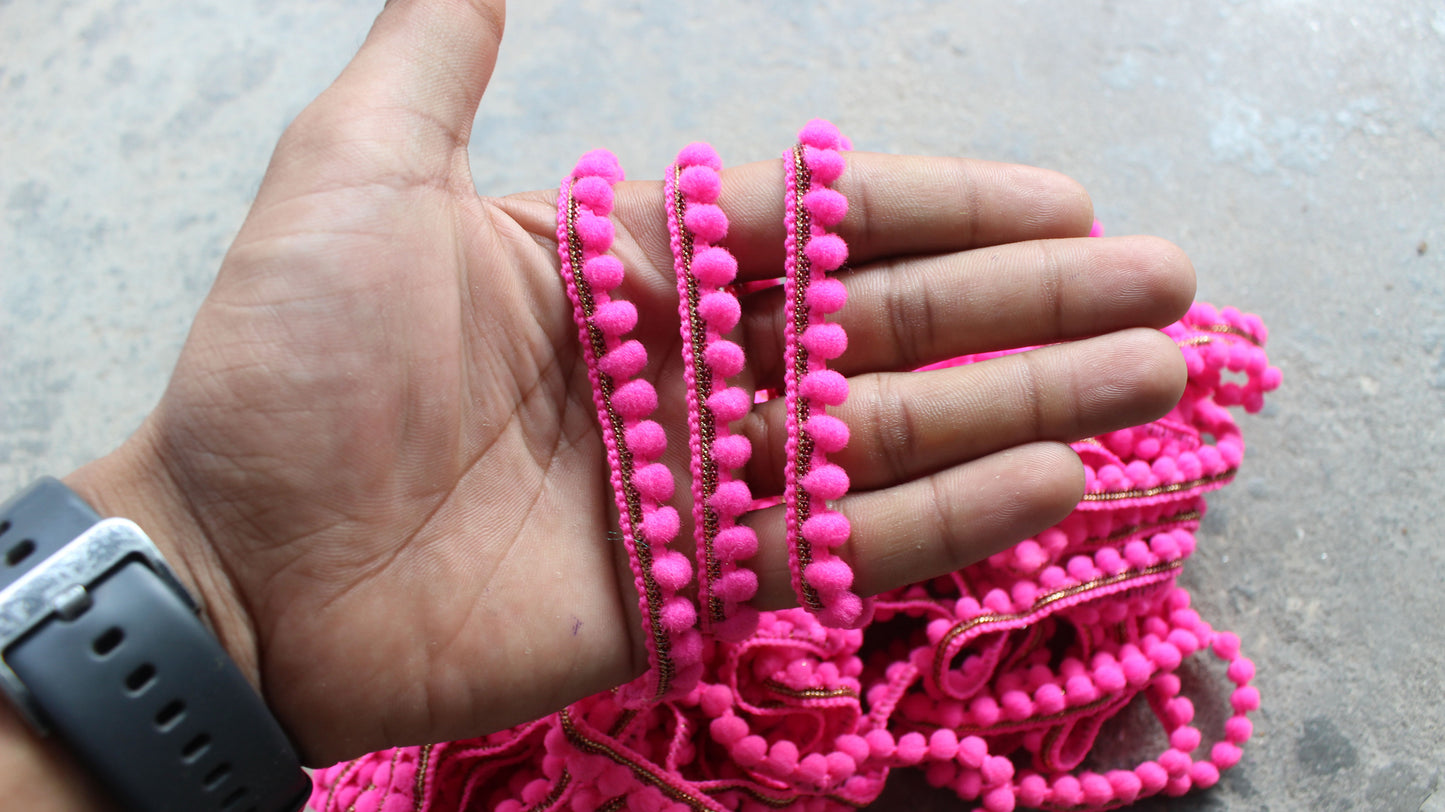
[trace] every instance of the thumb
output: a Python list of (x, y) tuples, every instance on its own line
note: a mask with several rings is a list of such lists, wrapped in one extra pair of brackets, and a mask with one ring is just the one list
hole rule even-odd
[[(389, 168), (379, 165), (393, 159), (427, 175), (451, 171), (456, 151), (465, 153), (476, 112), (495, 66), (505, 20), (504, 0), (390, 0), (377, 18), (363, 45), (335, 82), (297, 117), (282, 138), (259, 197), (266, 198), (278, 191), (274, 186), (306, 188), (325, 178), (331, 168), (353, 171), (359, 144), (378, 148), (364, 151), (376, 172)], [(318, 158), (348, 157), (339, 164)]]
[(360, 50), (331, 89), (354, 107), (376, 111), (408, 111), (449, 131), (462, 146), (467, 143), (476, 111), (494, 68), (504, 28), (505, 0), (389, 0)]

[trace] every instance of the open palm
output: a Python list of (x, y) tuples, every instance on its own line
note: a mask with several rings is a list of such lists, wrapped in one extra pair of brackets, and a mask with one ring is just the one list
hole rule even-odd
[[(401, 0), (387, 7), (356, 60), (283, 136), (256, 202), (200, 312), (163, 401), (128, 445), (75, 477), (103, 506), (125, 512), (119, 493), (147, 492), (151, 507), (128, 512), (156, 534), (204, 599), (218, 632), (314, 764), (395, 744), (471, 736), (531, 718), (634, 677), (645, 664), (629, 570), (616, 537), (604, 453), (569, 305), (556, 269), (554, 192), (479, 198), (468, 165), (469, 130), (501, 40), (501, 3)], [(853, 346), (835, 367), (853, 377), (853, 397), (838, 413), (854, 429), (851, 448), (836, 457), (852, 473), (855, 493), (841, 504), (856, 529), (846, 549), (864, 591), (878, 591), (962, 566), (1060, 519), (1082, 493), (1081, 466), (1062, 442), (1148, 419), (1168, 410), (1183, 384), (1183, 365), (1169, 340), (1149, 329), (1179, 317), (1193, 293), (1193, 274), (1179, 250), (1154, 239), (1088, 240), (1090, 203), (1072, 182), (1047, 172), (973, 162), (854, 154), (840, 184), (855, 205), (840, 230), (851, 244), (850, 305), (840, 314)], [(660, 182), (619, 186), (615, 250), (630, 271), (620, 294), (636, 303), (672, 449), (668, 461), (686, 483), (685, 422), (674, 285)], [(733, 221), (728, 245), (748, 279), (775, 278), (782, 267), (782, 166), (776, 161), (726, 171), (721, 204)], [(737, 338), (751, 359), (744, 386), (777, 386), (782, 355), (781, 301), (776, 290), (747, 295)], [(746, 476), (758, 496), (782, 491), (782, 410), (765, 403), (741, 424), (756, 448)], [(789, 593), (781, 517), (764, 511), (751, 520), (761, 536), (759, 604), (785, 606)], [(963, 353), (1038, 344), (1055, 346), (962, 369), (900, 375), (900, 371)]]

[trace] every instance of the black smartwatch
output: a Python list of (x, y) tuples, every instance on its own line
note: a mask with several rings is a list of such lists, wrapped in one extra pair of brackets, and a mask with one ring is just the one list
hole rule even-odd
[(303, 807), (311, 785), (288, 738), (261, 699), (201, 619), (199, 607), (140, 528), (126, 519), (102, 519), (79, 497), (56, 479), (44, 478), (0, 506), (0, 688), (37, 732), (60, 738), (126, 810), (187, 812), (293, 812)]

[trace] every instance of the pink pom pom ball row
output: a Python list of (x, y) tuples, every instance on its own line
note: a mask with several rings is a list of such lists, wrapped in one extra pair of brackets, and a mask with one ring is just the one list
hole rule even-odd
[(692, 567), (686, 556), (669, 548), (681, 525), (676, 509), (665, 503), (675, 494), (671, 470), (658, 461), (666, 449), (665, 432), (650, 417), (659, 400), (651, 383), (636, 377), (648, 363), (647, 351), (639, 341), (625, 337), (638, 323), (637, 309), (628, 301), (612, 296), (625, 277), (623, 264), (608, 252), (615, 233), (609, 217), (613, 204), (613, 186), (624, 176), (615, 156), (603, 149), (586, 153), (562, 185), (558, 199), (558, 245), (561, 270), (572, 305), (607, 452), (623, 541), (633, 570), (651, 666), (647, 674), (620, 690), (630, 703), (648, 703), (688, 692), (700, 676), (702, 640), (696, 626), (696, 607), (682, 591), (692, 582)]
[(845, 497), (850, 484), (845, 470), (827, 461), (828, 454), (841, 450), (848, 442), (847, 425), (826, 414), (826, 407), (842, 405), (848, 394), (847, 380), (826, 365), (846, 351), (847, 335), (840, 325), (823, 320), (843, 307), (847, 292), (838, 280), (827, 275), (844, 267), (849, 253), (845, 241), (833, 231), (847, 215), (847, 198), (832, 187), (844, 171), (846, 142), (832, 124), (817, 118), (803, 127), (798, 144), (784, 156), (786, 178), (785, 223), (787, 229), (785, 275), (785, 386), (787, 437), (784, 499), (793, 587), (801, 605), (817, 614), (824, 625), (855, 629), (868, 621), (868, 604), (853, 591), (853, 573), (846, 561), (834, 552), (851, 534), (847, 519), (827, 504)]
[(728, 220), (717, 203), (721, 187), (721, 159), (710, 145), (696, 142), (683, 149), (665, 177), (664, 188), (679, 297), (679, 315), (689, 416), (694, 530), (697, 550), (698, 603), (702, 630), (726, 641), (739, 641), (754, 632), (759, 612), (747, 603), (757, 592), (757, 575), (743, 563), (758, 550), (754, 530), (737, 522), (754, 501), (747, 484), (734, 473), (751, 458), (752, 448), (746, 436), (732, 434), (728, 424), (746, 415), (752, 406), (752, 394), (725, 381), (745, 368), (744, 350), (724, 336), (739, 322), (740, 306), (730, 288), (737, 275), (737, 261), (718, 243), (727, 234)]

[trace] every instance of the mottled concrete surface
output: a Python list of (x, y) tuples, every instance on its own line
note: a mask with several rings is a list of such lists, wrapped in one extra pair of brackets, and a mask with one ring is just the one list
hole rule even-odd
[[(489, 194), (550, 186), (582, 149), (608, 144), (636, 176), (656, 175), (686, 140), (709, 138), (729, 162), (773, 157), (808, 116), (828, 115), (866, 149), (991, 157), (1058, 168), (1085, 182), (1112, 233), (1156, 232), (1186, 247), (1199, 269), (1201, 298), (1262, 313), (1274, 331), (1269, 347), (1287, 382), (1262, 414), (1243, 421), (1250, 452), (1237, 483), (1215, 497), (1187, 581), (1210, 620), (1239, 631), (1258, 664), (1265, 705), (1245, 761), (1213, 791), (1168, 809), (1445, 810), (1445, 601), (1441, 459), (1445, 439), (1445, 4), (1418, 0), (1157, 4), (1111, 2), (611, 3), (514, 3), (504, 52), (471, 147), (479, 189)], [(255, 191), (273, 141), (291, 117), (335, 75), (363, 36), (378, 3), (186, 0), (0, 1), (0, 485), (7, 493), (40, 472), (63, 472), (111, 448), (135, 426), (160, 393), (192, 315)], [(954, 808), (938, 798), (918, 808)]]

